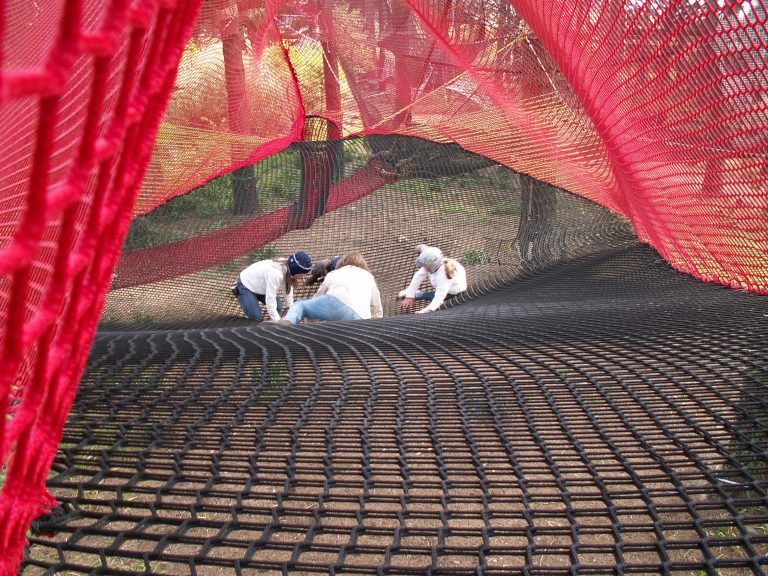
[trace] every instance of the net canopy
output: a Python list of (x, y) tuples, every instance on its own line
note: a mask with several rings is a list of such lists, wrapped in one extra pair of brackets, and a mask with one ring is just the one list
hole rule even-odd
[[(700, 278), (760, 292), (768, 290), (766, 271), (766, 77), (766, 9), (762, 0), (739, 2), (700, 0), (469, 2), (443, 1), (258, 2), (206, 1), (181, 61), (175, 87), (134, 213), (143, 214), (221, 174), (263, 158), (299, 140), (331, 140), (350, 135), (394, 133), (453, 144), (599, 203), (631, 220), (640, 240), (649, 243), (676, 267)], [(236, 210), (243, 214), (264, 210), (246, 184), (234, 188)], [(304, 168), (319, 174), (313, 199), (318, 202), (325, 188), (345, 187), (330, 175), (321, 176), (323, 161), (317, 157)], [(372, 161), (387, 164), (386, 154)]]
[[(0, 575), (15, 574), (29, 535), (24, 571), (201, 573), (197, 569), (417, 573), (594, 571), (598, 573), (739, 569), (761, 574), (766, 560), (766, 325), (768, 282), (768, 41), (766, 0), (415, 1), (227, 0), (0, 0), (0, 380)], [(398, 315), (394, 295), (411, 275), (414, 245), (435, 243), (468, 267), (470, 291), (435, 316), (293, 329), (247, 325), (227, 289), (242, 266), (305, 247), (317, 258), (360, 248), (383, 286), (387, 316)], [(704, 285), (672, 271), (678, 271), (755, 294)], [(103, 307), (102, 330), (87, 360)], [(87, 362), (81, 395), (74, 395)], [(27, 534), (31, 519), (47, 513)]]

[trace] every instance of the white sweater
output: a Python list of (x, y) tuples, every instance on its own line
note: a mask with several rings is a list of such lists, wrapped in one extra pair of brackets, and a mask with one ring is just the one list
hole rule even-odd
[(454, 295), (465, 291), (467, 288), (466, 269), (456, 260), (456, 269), (453, 278), (449, 279), (446, 275), (444, 262), (436, 272), (430, 274), (422, 267), (415, 272), (409, 285), (404, 292), (405, 297), (410, 298), (414, 298), (421, 285), (428, 276), (430, 283), (435, 290), (435, 296), (425, 310), (434, 311), (441, 306), (447, 295)]
[(328, 273), (315, 296), (327, 294), (336, 298), (351, 308), (363, 319), (369, 319), (373, 316), (379, 318), (383, 316), (383, 311), (379, 289), (372, 274), (366, 270), (352, 265), (347, 265)]
[[(263, 260), (250, 265), (240, 273), (239, 277), (242, 284), (253, 293), (265, 296), (265, 303), (270, 319), (276, 322), (280, 317), (277, 307), (277, 295), (280, 290), (284, 290), (285, 282), (285, 277), (287, 273), (287, 264), (283, 262), (278, 262), (271, 260)], [(294, 302), (292, 287), (286, 297), (286, 306), (290, 307)]]

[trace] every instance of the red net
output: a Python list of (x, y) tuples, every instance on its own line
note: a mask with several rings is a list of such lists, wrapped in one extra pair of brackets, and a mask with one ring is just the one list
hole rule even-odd
[(5, 134), (0, 149), (0, 201), (2, 205), (2, 235), (0, 239), (0, 323), (3, 327), (0, 380), (0, 574), (15, 574), (28, 525), (51, 502), (44, 485), (90, 344), (113, 268), (130, 221), (130, 213), (151, 152), (154, 137), (173, 84), (176, 66), (195, 15), (194, 3), (178, 2), (79, 1), (33, 2), (22, 0), (1, 3), (0, 24), (3, 42), (0, 81), (0, 120)]
[[(768, 291), (766, 252), (766, 95), (766, 10), (762, 0), (748, 2), (702, 1), (555, 2), (548, 0), (522, 2), (236, 2), (222, 0), (205, 2), (193, 38), (181, 62), (176, 86), (134, 214), (142, 214), (220, 174), (262, 158), (298, 139), (323, 139), (357, 134), (396, 133), (461, 144), (464, 148), (598, 202), (631, 219), (640, 239), (654, 245), (671, 264), (700, 278), (759, 292)], [(216, 232), (220, 244), (191, 240), (136, 254), (126, 254), (118, 275), (119, 286), (135, 285), (192, 272), (242, 254), (294, 226), (286, 213), (246, 217), (241, 229)], [(331, 208), (382, 185), (386, 180), (361, 188), (343, 180), (333, 187)], [(160, 272), (135, 275), (137, 262), (149, 265), (174, 261)], [(243, 230), (274, 230), (244, 240)]]
[[(26, 525), (41, 509), (45, 479), (131, 215), (143, 214), (221, 174), (247, 166), (301, 140), (329, 140), (356, 134), (400, 134), (451, 143), (593, 200), (629, 218), (641, 239), (651, 244), (673, 265), (700, 278), (768, 294), (767, 94), (766, 59), (768, 44), (765, 1), (683, 0), (458, 2), (209, 0), (204, 3), (190, 42), (183, 48), (195, 16), (195, 2), (107, 0), (7, 0), (0, 11), (0, 118), (5, 136), (0, 144), (0, 283), (3, 336), (0, 405), (0, 461), (7, 464), (0, 502), (0, 573), (10, 573), (18, 560)], [(310, 226), (314, 214), (340, 207), (391, 181), (390, 165), (375, 149), (368, 163), (334, 184), (308, 186), (301, 209), (264, 210), (234, 198), (239, 221), (198, 236), (126, 253), (119, 266), (118, 283), (126, 287), (181, 275), (233, 259), (293, 228)], [(323, 161), (306, 167), (322, 177)]]

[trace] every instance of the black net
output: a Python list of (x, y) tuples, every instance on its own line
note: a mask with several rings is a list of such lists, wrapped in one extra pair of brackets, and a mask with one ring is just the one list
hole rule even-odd
[[(256, 260), (286, 255), (301, 248), (319, 260), (357, 249), (364, 255), (381, 289), (386, 315), (399, 314), (395, 296), (411, 280), (418, 243), (439, 246), (445, 254), (461, 261), (467, 270), (471, 297), (505, 285), (522, 274), (633, 240), (630, 224), (594, 203), (532, 179), (459, 148), (418, 139), (393, 136), (372, 136), (336, 142), (302, 142), (250, 168), (247, 186), (230, 174), (182, 197), (176, 198), (133, 222), (102, 317), (102, 327), (109, 329), (164, 328), (237, 325), (246, 319), (229, 288), (241, 270)], [(306, 289), (298, 295), (309, 298), (313, 292)]]
[[(763, 574), (768, 560), (768, 360), (765, 298), (702, 283), (672, 270), (653, 250), (634, 241), (626, 223), (595, 205), (452, 148), (402, 138), (346, 142), (332, 157), (343, 158), (351, 147), (388, 159), (375, 167), (393, 181), (370, 195), (324, 215), (313, 209), (310, 227), (300, 197), (284, 199), (294, 230), (269, 243), (279, 255), (301, 247), (320, 257), (359, 248), (370, 262), (388, 306), (385, 319), (286, 326), (246, 322), (226, 288), (249, 255), (149, 284), (121, 287), (119, 274), (48, 483), (61, 505), (34, 525), (22, 573), (281, 574)], [(423, 240), (464, 261), (470, 278), (470, 293), (442, 311), (425, 316), (397, 315), (394, 296), (413, 273), (414, 245)], [(277, 166), (290, 166), (301, 175), (302, 156), (317, 153), (312, 144), (294, 147), (253, 169), (263, 190)], [(152, 227), (163, 218), (159, 211), (133, 223)], [(235, 225), (247, 216), (233, 215), (221, 227)], [(261, 195), (259, 211), (277, 199)], [(179, 227), (195, 219), (176, 215)]]

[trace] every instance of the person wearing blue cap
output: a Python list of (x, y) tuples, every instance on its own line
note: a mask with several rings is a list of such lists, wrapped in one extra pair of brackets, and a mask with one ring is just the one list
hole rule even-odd
[(305, 282), (305, 285), (310, 286), (322, 281), (328, 273), (336, 269), (338, 263), (342, 256), (337, 255), (327, 259), (313, 262), (311, 270)]
[[(457, 295), (467, 289), (466, 271), (462, 265), (454, 259), (445, 257), (439, 248), (420, 243), (416, 248), (419, 255), (416, 260), (416, 270), (408, 287), (398, 293), (398, 298), (401, 302), (400, 306), (404, 309), (411, 309), (415, 300), (430, 300), (429, 304), (417, 313), (421, 314), (437, 310), (447, 298)], [(433, 290), (420, 291), (421, 285), (428, 278)]]
[(298, 251), (285, 258), (263, 260), (252, 264), (239, 273), (237, 282), (233, 290), (243, 311), (250, 320), (261, 321), (263, 317), (259, 303), (265, 304), (270, 319), (274, 321), (280, 320), (279, 309), (283, 308), (278, 293), (282, 290), (285, 294), (286, 305), (290, 307), (293, 303), (294, 288), (302, 276), (310, 272), (312, 265), (311, 257), (306, 252)]
[(291, 306), (281, 323), (299, 324), (303, 319), (318, 320), (349, 320), (368, 319), (373, 317), (380, 318), (383, 314), (379, 289), (362, 254), (355, 251), (341, 257), (334, 270), (328, 272), (322, 284), (313, 298), (306, 300), (300, 300)]

